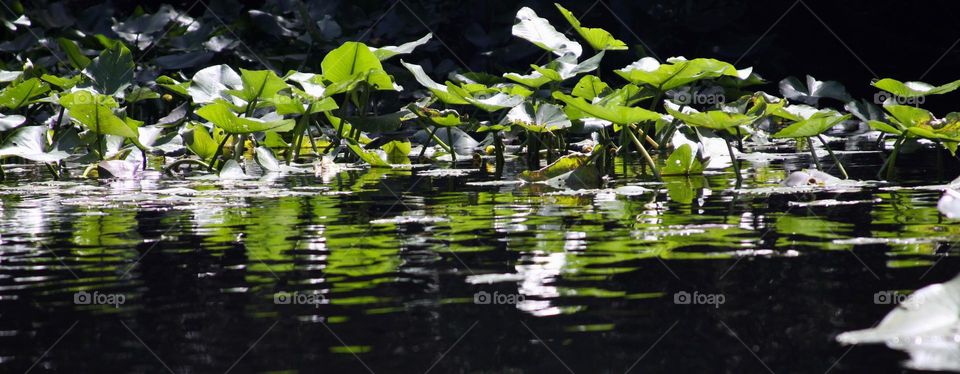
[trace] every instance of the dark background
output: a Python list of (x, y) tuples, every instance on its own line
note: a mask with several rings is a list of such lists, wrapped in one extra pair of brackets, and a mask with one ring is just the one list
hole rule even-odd
[[(773, 83), (792, 75), (802, 77), (808, 73), (821, 80), (840, 80), (855, 97), (869, 97), (876, 91), (868, 85), (873, 78), (889, 77), (940, 84), (960, 78), (960, 31), (957, 27), (960, 4), (949, 0), (915, 1), (794, 1), (689, 0), (681, 1), (565, 0), (561, 3), (579, 17), (585, 26), (605, 28), (632, 47), (629, 51), (607, 53), (603, 67), (604, 73), (624, 66), (646, 52), (662, 59), (672, 56), (713, 57), (736, 63), (736, 67), (755, 66), (755, 71)], [(467, 1), (457, 0), (303, 1), (253, 1), (237, 2), (209, 0), (199, 4), (192, 0), (169, 2), (113, 1), (115, 19), (124, 19), (139, 6), (149, 13), (167, 2), (198, 17), (215, 8), (225, 23), (250, 26), (247, 11), (258, 8), (296, 21), (298, 4), (305, 4), (314, 15), (329, 14), (343, 26), (343, 36), (328, 45), (313, 49), (303, 70), (319, 70), (319, 62), (325, 52), (343, 40), (361, 40), (373, 46), (395, 44), (416, 39), (429, 30), (435, 31), (435, 40), (406, 60), (421, 63), (435, 76), (458, 67), (498, 74), (508, 70), (527, 71), (530, 63), (545, 63), (549, 57), (528, 43), (509, 35), (517, 9), (528, 5), (562, 31), (570, 29), (551, 1)], [(235, 27), (237, 35), (258, 51), (285, 42), (254, 27)], [(933, 98), (926, 105), (932, 109), (951, 109), (953, 99)], [(105, 3), (101, 1), (70, 1), (69, 7), (78, 11)], [(306, 45), (289, 44), (289, 49), (305, 49)], [(633, 47), (640, 44), (650, 47), (648, 52)], [(766, 90), (776, 92), (775, 85), (768, 85)], [(568, 32), (575, 40), (580, 40), (572, 30)]]

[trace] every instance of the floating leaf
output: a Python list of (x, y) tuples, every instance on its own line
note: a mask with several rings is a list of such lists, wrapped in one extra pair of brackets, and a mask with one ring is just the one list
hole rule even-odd
[(586, 164), (589, 158), (589, 155), (579, 154), (571, 154), (560, 158), (545, 167), (535, 171), (524, 171), (520, 174), (520, 178), (528, 182), (541, 182), (561, 175), (572, 171)]

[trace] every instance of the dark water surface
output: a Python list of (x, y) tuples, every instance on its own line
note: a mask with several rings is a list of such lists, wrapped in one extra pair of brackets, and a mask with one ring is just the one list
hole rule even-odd
[[(846, 347), (833, 341), (837, 333), (873, 326), (894, 306), (877, 299), (878, 292), (913, 289), (952, 278), (960, 267), (953, 244), (960, 230), (936, 212), (939, 191), (873, 185), (810, 193), (760, 193), (757, 188), (773, 187), (804, 158), (750, 165), (743, 188), (754, 193), (735, 193), (731, 172), (675, 181), (636, 196), (620, 196), (609, 190), (578, 195), (560, 194), (545, 186), (473, 185), (493, 178), (474, 172), (465, 177), (423, 176), (422, 170), (346, 170), (334, 173), (231, 182), (155, 179), (125, 182), (5, 182), (0, 190), (0, 365), (1, 372), (218, 372), (531, 373), (715, 372), (750, 373), (899, 372), (907, 355), (878, 345)], [(897, 170), (906, 185), (937, 185), (933, 162), (922, 161)], [(853, 177), (871, 180), (880, 160), (875, 153), (847, 155)], [(790, 204), (829, 199), (849, 202), (826, 207)], [(637, 182), (634, 176), (614, 182), (615, 187)]]

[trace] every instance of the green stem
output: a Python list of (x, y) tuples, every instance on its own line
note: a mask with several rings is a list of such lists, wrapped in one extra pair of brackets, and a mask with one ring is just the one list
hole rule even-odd
[[(625, 126), (621, 129), (628, 134), (630, 138), (637, 147), (641, 154), (649, 165), (653, 174), (658, 180), (662, 180), (662, 179), (657, 169), (656, 164), (643, 145), (637, 137), (632, 131), (631, 127)], [(642, 135), (644, 135), (642, 131), (638, 130)]]
[(493, 135), (494, 139), (494, 144), (496, 156), (496, 177), (499, 178), (502, 174), (503, 168), (505, 163), (504, 154), (504, 144), (499, 131), (494, 131)]
[(904, 141), (905, 137), (900, 137), (896, 143), (894, 144), (894, 148), (891, 155), (888, 159), (886, 167), (886, 180), (893, 179), (896, 160), (900, 149)]
[(728, 149), (729, 154), (735, 173), (737, 180), (738, 189), (743, 180), (741, 172), (739, 163), (735, 156), (733, 148), (728, 138), (723, 135), (723, 139)]
[(848, 173), (846, 171), (843, 165), (839, 159), (828, 145), (825, 140), (822, 136), (818, 134), (817, 136), (820, 141), (826, 149), (836, 164), (839, 168), (844, 178), (845, 179), (849, 179)]
[(453, 145), (453, 137), (452, 128), (448, 127), (447, 129), (446, 127), (447, 132), (447, 136), (448, 144), (450, 148), (450, 153), (454, 170), (456, 167), (456, 161), (457, 163), (455, 147)]
[(811, 138), (807, 137), (806, 140), (811, 156), (816, 166), (817, 170), (823, 171), (823, 169), (815, 152), (814, 146), (812, 141)]
[(225, 134), (224, 138), (219, 145), (211, 159), (209, 167), (212, 172), (216, 166), (216, 162), (217, 158), (221, 155), (224, 147), (226, 143), (232, 135)]

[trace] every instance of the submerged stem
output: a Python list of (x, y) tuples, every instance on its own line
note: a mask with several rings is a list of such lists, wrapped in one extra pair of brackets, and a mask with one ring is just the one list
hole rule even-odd
[(739, 187), (743, 180), (742, 174), (741, 174), (739, 162), (736, 158), (733, 148), (729, 140), (726, 136), (720, 137), (725, 141), (732, 164), (732, 166), (734, 169), (737, 180), (737, 187)]

